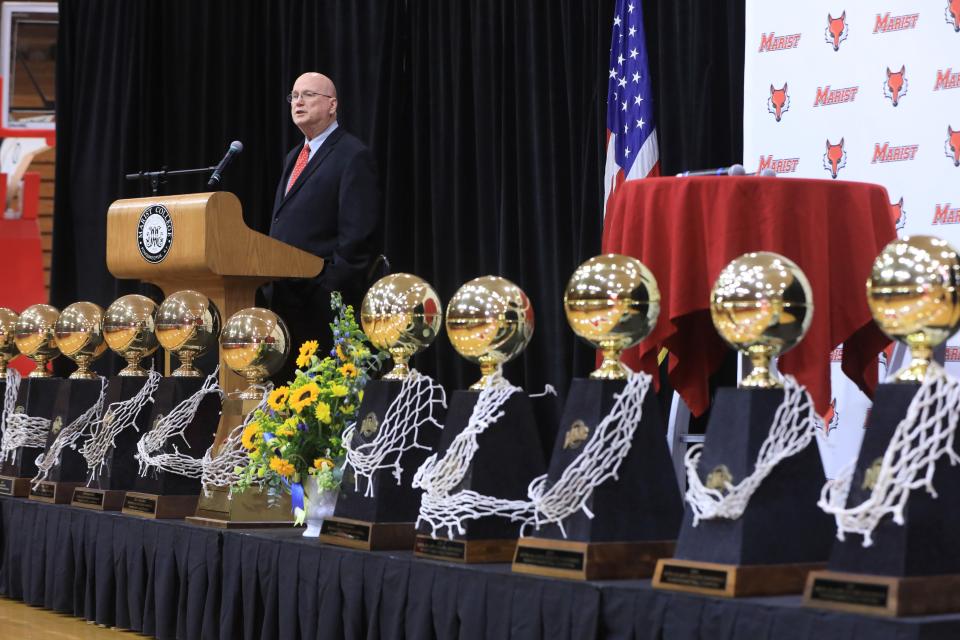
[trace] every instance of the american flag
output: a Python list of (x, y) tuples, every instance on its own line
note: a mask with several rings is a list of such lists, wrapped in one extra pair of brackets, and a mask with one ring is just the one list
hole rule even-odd
[(611, 42), (607, 100), (607, 147), (605, 177), (605, 207), (615, 189), (624, 181), (659, 174), (659, 154), (653, 110), (653, 104), (640, 0), (617, 0), (613, 25)]

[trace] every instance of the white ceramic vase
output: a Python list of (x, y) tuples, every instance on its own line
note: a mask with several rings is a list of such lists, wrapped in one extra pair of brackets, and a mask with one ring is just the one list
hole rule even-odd
[(328, 490), (320, 489), (315, 476), (309, 476), (305, 484), (306, 512), (306, 529), (302, 535), (306, 537), (319, 537), (323, 520), (333, 515), (338, 493), (338, 489)]

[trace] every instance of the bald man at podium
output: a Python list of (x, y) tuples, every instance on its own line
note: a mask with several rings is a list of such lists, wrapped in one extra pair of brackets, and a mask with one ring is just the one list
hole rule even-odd
[[(329, 323), (332, 319), (329, 301), (331, 291), (340, 291), (346, 301), (358, 311), (372, 264), (380, 252), (381, 196), (373, 155), (361, 141), (337, 125), (337, 91), (332, 81), (322, 73), (308, 72), (297, 78), (287, 99), (291, 106), (291, 119), (304, 135), (304, 142), (288, 152), (276, 194), (269, 235), (325, 259), (324, 269), (316, 278), (277, 281), (264, 288), (270, 307), (286, 321), (291, 333), (293, 355), (305, 340), (317, 339), (322, 348), (330, 343)], [(284, 383), (293, 377), (295, 357), (291, 357), (274, 379)]]

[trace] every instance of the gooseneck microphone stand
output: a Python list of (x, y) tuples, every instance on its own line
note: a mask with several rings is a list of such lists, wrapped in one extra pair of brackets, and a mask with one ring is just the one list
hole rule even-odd
[(137, 180), (144, 182), (149, 181), (152, 192), (152, 195), (156, 196), (160, 185), (167, 183), (167, 177), (174, 176), (201, 174), (209, 174), (215, 171), (217, 167), (210, 167), (169, 171), (164, 167), (157, 171), (143, 171), (136, 173), (126, 174), (125, 178), (132, 181)]

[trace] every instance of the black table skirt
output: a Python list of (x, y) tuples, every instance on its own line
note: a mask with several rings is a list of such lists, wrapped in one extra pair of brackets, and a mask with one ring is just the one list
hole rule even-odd
[(0, 594), (31, 604), (84, 618), (99, 624), (133, 630), (161, 638), (216, 638), (220, 597), (221, 565), (221, 535), (216, 531), (175, 522), (153, 521), (112, 513), (35, 503), (26, 500), (5, 498), (0, 501), (2, 508), (2, 566), (0, 570)]
[(648, 581), (596, 582), (585, 583), (513, 575), (507, 565), (460, 566), (415, 559), (410, 552), (368, 553), (324, 546), (300, 536), (301, 530), (221, 531), (174, 521), (152, 521), (4, 497), (0, 501), (0, 594), (111, 626), (131, 629), (161, 638), (202, 639), (391, 639), (516, 638), (676, 640), (942, 640), (960, 638), (960, 615), (921, 617), (896, 620), (818, 611), (801, 607), (799, 596), (729, 600), (653, 591)]

